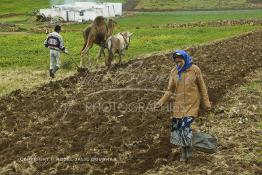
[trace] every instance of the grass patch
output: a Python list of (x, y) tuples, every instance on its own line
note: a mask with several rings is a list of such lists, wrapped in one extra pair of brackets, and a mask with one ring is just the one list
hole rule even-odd
[(137, 6), (136, 5), (136, 9), (152, 9), (156, 10), (167, 9), (179, 10), (186, 9), (228, 9), (247, 8), (255, 8), (262, 7), (262, 3), (251, 3), (250, 1), (242, 0), (160, 0), (162, 1), (156, 0), (140, 0)]
[[(52, 80), (49, 77), (49, 75), (47, 70), (40, 70), (29, 68), (31, 69), (29, 69), (25, 67), (20, 67), (18, 68), (11, 69), (11, 68), (0, 69), (0, 77), (1, 75), (0, 84), (0, 95), (8, 94), (9, 93), (15, 90), (19, 89), (23, 89), (23, 91), (31, 90), (32, 89), (43, 84), (47, 83)], [(63, 79), (69, 76), (74, 74), (74, 72), (72, 71), (64, 70), (62, 69), (57, 72), (56, 76), (56, 80)]]
[(1, 0), (0, 4), (0, 15), (7, 14), (30, 14), (36, 9), (48, 7), (50, 6), (49, 1), (50, 0), (42, 0), (38, 1), (34, 0)]

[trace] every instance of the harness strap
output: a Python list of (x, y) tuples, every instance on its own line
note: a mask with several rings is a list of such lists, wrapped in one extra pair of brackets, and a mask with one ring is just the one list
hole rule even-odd
[(127, 49), (129, 44), (127, 40), (121, 32), (120, 34), (124, 39), (126, 46)]

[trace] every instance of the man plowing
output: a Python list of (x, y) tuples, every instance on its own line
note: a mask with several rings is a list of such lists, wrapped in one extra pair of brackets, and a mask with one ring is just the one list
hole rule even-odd
[(65, 48), (64, 43), (62, 37), (59, 33), (61, 32), (61, 26), (57, 25), (56, 24), (54, 31), (55, 32), (50, 33), (47, 38), (44, 42), (45, 47), (49, 48), (50, 50), (50, 67), (49, 71), (50, 77), (55, 78), (55, 74), (60, 67), (60, 51), (65, 52), (63, 53), (68, 53), (67, 49)]

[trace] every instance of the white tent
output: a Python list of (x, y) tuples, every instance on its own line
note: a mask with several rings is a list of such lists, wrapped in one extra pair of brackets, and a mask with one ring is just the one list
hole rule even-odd
[(95, 19), (95, 17), (100, 16), (109, 17), (122, 16), (122, 3), (105, 3), (85, 2), (76, 2), (75, 4), (71, 4), (59, 5), (53, 6), (53, 8), (47, 9), (40, 9), (40, 14), (45, 16), (48, 17), (54, 18), (55, 17), (60, 17), (67, 21), (81, 22)]

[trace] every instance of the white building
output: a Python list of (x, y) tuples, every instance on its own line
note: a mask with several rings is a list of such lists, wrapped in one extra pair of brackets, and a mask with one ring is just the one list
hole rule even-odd
[(64, 21), (84, 22), (85, 21), (94, 20), (96, 16), (113, 17), (118, 16), (122, 16), (122, 3), (105, 3), (85, 2), (77, 2), (73, 4), (57, 5), (56, 5), (49, 9), (40, 9), (39, 13), (44, 16), (47, 17), (55, 18), (56, 17), (60, 17), (64, 19)]

